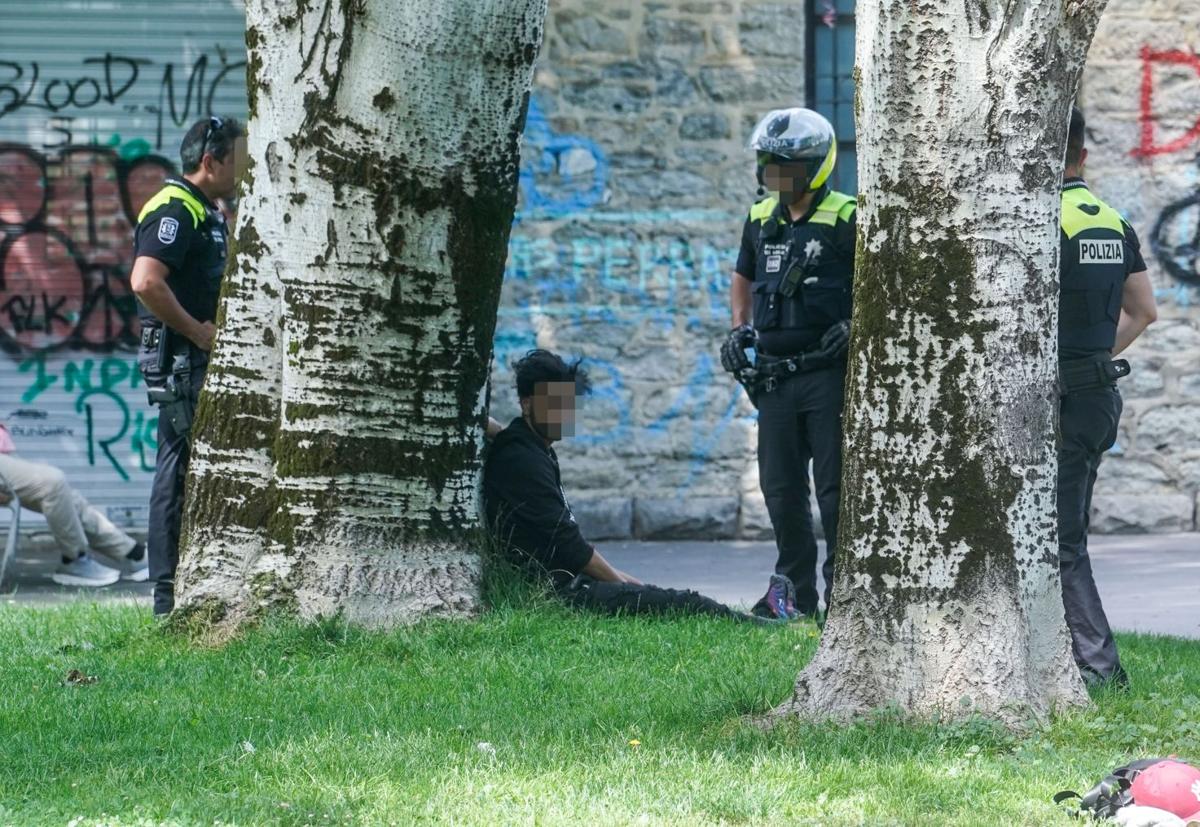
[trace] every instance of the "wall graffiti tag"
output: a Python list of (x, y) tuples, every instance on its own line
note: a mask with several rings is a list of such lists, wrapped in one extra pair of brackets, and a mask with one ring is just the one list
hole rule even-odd
[(112, 147), (71, 145), (47, 154), (22, 144), (0, 143), (0, 347), (12, 353), (62, 348), (103, 349), (135, 347), (138, 334), (135, 301), (127, 285), (132, 255), (132, 232), (140, 207), (161, 187), (163, 179), (174, 170), (170, 162), (156, 154), (125, 159)]
[(1177, 281), (1185, 285), (1200, 286), (1200, 189), (1196, 189), (1191, 195), (1167, 205), (1160, 214), (1155, 224), (1151, 238), (1152, 247), (1159, 262), (1166, 272)]
[[(222, 91), (225, 84), (241, 84), (246, 63), (244, 59), (231, 60), (227, 51), (217, 45), (215, 62), (206, 54), (200, 54), (188, 68), (174, 62), (158, 63), (149, 58), (107, 53), (81, 57), (79, 73), (66, 77), (47, 77), (36, 59), (24, 63), (0, 59), (0, 125), (7, 116), (32, 110), (53, 115), (67, 111), (81, 114), (101, 105), (126, 107), (126, 116), (142, 111), (156, 116), (154, 148), (162, 149), (166, 133), (212, 112), (214, 100)], [(147, 80), (158, 85), (154, 103), (126, 104), (127, 100), (146, 97), (136, 94)]]
[(1195, 121), (1182, 133), (1169, 138), (1160, 139), (1157, 132), (1161, 118), (1155, 107), (1156, 85), (1156, 68), (1160, 73), (1164, 70), (1184, 71), (1200, 77), (1200, 55), (1176, 49), (1168, 50), (1156, 50), (1144, 45), (1141, 51), (1142, 71), (1139, 120), (1140, 124), (1140, 144), (1130, 152), (1134, 157), (1149, 157), (1182, 151), (1200, 139), (1200, 117), (1196, 117)]

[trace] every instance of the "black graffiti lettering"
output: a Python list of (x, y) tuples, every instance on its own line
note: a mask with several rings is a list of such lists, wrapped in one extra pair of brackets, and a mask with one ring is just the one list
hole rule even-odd
[[(84, 77), (70, 84), (71, 99), (76, 107), (85, 109), (96, 105), (102, 98), (100, 85), (95, 79), (88, 77)], [(88, 85), (90, 85), (93, 96), (90, 100), (80, 98), (80, 90)]]
[[(1200, 285), (1200, 190), (1191, 195), (1165, 207), (1157, 220), (1151, 238), (1152, 247), (1161, 265), (1176, 280), (1187, 285)], [(1190, 226), (1191, 232), (1185, 232)]]
[(71, 320), (57, 311), (66, 303), (66, 297), (59, 297), (56, 301), (44, 293), (41, 296), (43, 307), (44, 330), (48, 332), (53, 332), (53, 323), (58, 322), (69, 329), (73, 326)]
[(39, 296), (12, 295), (0, 308), (8, 315), (9, 324), (15, 333), (38, 332), (54, 333), (54, 323), (59, 323), (69, 331), (73, 326), (73, 322), (58, 311), (65, 303), (68, 297), (52, 297), (42, 292), (40, 299), (41, 312), (39, 313)]
[(0, 83), (0, 95), (8, 94), (9, 98), (0, 108), (0, 118), (9, 112), (18, 110), (27, 104), (36, 86), (38, 78), (38, 68), (36, 63), (32, 64), (33, 68), (33, 75), (29, 82), (28, 86), (22, 94), (15, 84), (20, 82), (24, 75), (24, 70), (20, 64), (10, 61), (0, 61), (0, 67), (8, 68), (14, 72), (14, 76), (4, 83)]
[(9, 326), (17, 333), (22, 333), (28, 330), (33, 330), (33, 303), (24, 296), (18, 295), (9, 298), (4, 304), (0, 306), (0, 310), (8, 314)]
[[(127, 162), (107, 147), (66, 146), (48, 158), (26, 145), (0, 144), (0, 176), (5, 175), (5, 159), (24, 174), (40, 169), (40, 189), (48, 199), (36, 208), (28, 204), (0, 228), (0, 349), (16, 354), (65, 347), (96, 350), (131, 349), (137, 345), (139, 331), (136, 302), (127, 282), (132, 255), (131, 232), (142, 200), (155, 190), (154, 175), (166, 176), (174, 171), (170, 161), (152, 154)], [(119, 201), (98, 203), (92, 177), (97, 166), (113, 169), (120, 192)], [(56, 166), (60, 176), (64, 170), (77, 170), (77, 188), (51, 186)], [(78, 192), (71, 203), (54, 203), (55, 193)], [(65, 163), (65, 158), (85, 158), (87, 164)], [(44, 293), (39, 280), (52, 274)]]
[[(110, 52), (101, 57), (85, 58), (82, 62), (86, 65), (103, 63), (104, 69), (105, 92), (103, 98), (108, 104), (115, 104), (137, 82), (139, 75), (139, 65), (144, 65), (152, 63), (148, 59), (124, 57), (115, 55)], [(118, 65), (123, 65), (129, 72), (120, 88), (114, 88), (113, 68)]]
[(70, 145), (73, 140), (73, 132), (71, 128), (71, 118), (62, 116), (49, 119), (47, 126), (47, 131), (52, 132), (57, 132), (63, 136), (63, 140), (55, 144), (45, 143), (43, 145), (46, 150), (51, 150)]
[(208, 55), (202, 55), (193, 63), (184, 89), (182, 110), (178, 107), (174, 64), (168, 64), (163, 71), (156, 111), (158, 116), (157, 123), (156, 146), (162, 146), (164, 127), (164, 117), (169, 117), (173, 126), (180, 127), (195, 119), (212, 113), (212, 104), (220, 84), (230, 73), (245, 67), (245, 61), (226, 63), (225, 56), (220, 53), (221, 67), (206, 88), (205, 77), (208, 67)]
[[(46, 108), (52, 112), (56, 112), (71, 105), (72, 101), (70, 84), (60, 79), (53, 79), (46, 86), (42, 96)], [(66, 93), (57, 104), (54, 99), (55, 90), (62, 86)]]

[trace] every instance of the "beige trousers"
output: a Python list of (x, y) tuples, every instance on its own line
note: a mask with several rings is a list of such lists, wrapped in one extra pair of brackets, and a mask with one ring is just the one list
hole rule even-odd
[[(0, 475), (15, 492), (23, 507), (42, 514), (52, 534), (66, 556), (73, 559), (90, 549), (114, 557), (122, 557), (134, 548), (135, 541), (109, 521), (103, 514), (69, 486), (62, 471), (50, 465), (28, 461), (11, 454), (0, 454)], [(0, 503), (8, 499), (0, 492)]]

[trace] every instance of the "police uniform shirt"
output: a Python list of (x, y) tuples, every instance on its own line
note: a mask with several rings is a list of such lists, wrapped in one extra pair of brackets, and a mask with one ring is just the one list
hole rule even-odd
[(581, 572), (591, 559), (594, 550), (584, 539), (572, 513), (562, 487), (556, 452), (519, 416), (496, 436), (488, 450), (484, 466), (483, 494), (489, 530), (494, 531), (509, 558), (521, 565), (532, 564), (552, 573), (561, 572), (573, 577)]
[[(789, 356), (814, 348), (831, 325), (850, 317), (856, 230), (856, 210), (853, 198), (824, 187), (815, 195), (808, 212), (795, 222), (791, 220), (787, 207), (770, 197), (755, 204), (745, 222), (735, 271), (752, 282), (754, 305), (753, 323), (759, 335), (759, 346), (767, 353), (778, 356)], [(782, 278), (793, 263), (804, 265), (812, 274), (790, 300), (776, 294), (776, 303), (790, 302), (794, 304), (774, 318), (764, 315), (765, 293), (776, 291)]]
[[(184, 310), (199, 322), (215, 322), (221, 279), (225, 268), (227, 244), (227, 227), (223, 216), (214, 204), (187, 179), (171, 177), (166, 180), (164, 188), (144, 206), (135, 233), (135, 257), (146, 256), (159, 260), (169, 268), (167, 284)], [(139, 301), (139, 315), (145, 320), (155, 318)]]
[(1132, 226), (1111, 208), (1092, 194), (1082, 178), (1068, 178), (1063, 182), (1060, 266), (1059, 359), (1066, 360), (1086, 358), (1110, 352), (1114, 344), (1125, 280), (1128, 275), (1146, 270), (1138, 238)]

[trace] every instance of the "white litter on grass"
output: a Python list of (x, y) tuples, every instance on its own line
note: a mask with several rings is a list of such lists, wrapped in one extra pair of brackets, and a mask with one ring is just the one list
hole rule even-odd
[(254, 745), (249, 740), (245, 740), (241, 742), (241, 747), (244, 753), (249, 754), (255, 753), (256, 749)]
[(494, 746), (488, 742), (480, 742), (475, 745), (477, 749), (493, 757), (496, 755), (496, 750)]

